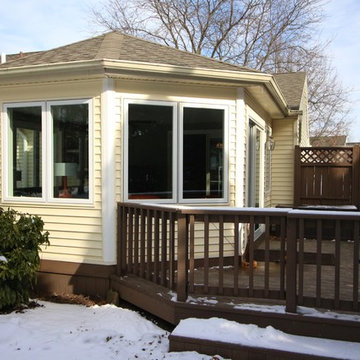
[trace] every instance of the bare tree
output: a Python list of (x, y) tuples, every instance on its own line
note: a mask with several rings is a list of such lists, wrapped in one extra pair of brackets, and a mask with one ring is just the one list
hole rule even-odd
[(107, 30), (116, 30), (181, 49), (271, 73), (280, 72), (303, 71), (308, 72), (309, 90), (310, 126), (311, 134), (315, 136), (325, 135), (346, 134), (349, 126), (348, 114), (349, 104), (347, 100), (348, 93), (337, 79), (336, 73), (325, 53), (327, 44), (321, 43), (317, 37), (318, 26), (323, 20), (324, 0), (131, 0), (104, 0), (101, 5), (91, 9), (92, 22)]

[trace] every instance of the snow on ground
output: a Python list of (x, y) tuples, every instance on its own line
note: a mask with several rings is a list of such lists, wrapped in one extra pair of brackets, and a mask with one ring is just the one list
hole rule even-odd
[[(360, 322), (360, 315), (355, 315), (352, 313), (341, 313), (333, 312), (329, 310), (325, 310), (321, 311), (317, 309), (302, 306), (298, 306), (296, 311), (304, 316), (318, 317), (322, 318), (342, 320)], [(249, 303), (236, 303), (232, 301), (230, 302), (224, 303), (231, 306), (235, 309), (242, 310), (247, 310), (261, 312), (266, 312), (284, 314), (286, 313), (286, 309), (284, 305), (269, 305)], [(188, 296), (186, 303), (187, 302), (193, 304), (211, 305), (215, 305), (219, 302), (216, 297), (196, 297)], [(169, 296), (171, 299), (171, 301), (177, 301), (177, 296), (175, 292), (169, 291)]]
[(189, 360), (211, 359), (211, 357), (193, 352), (179, 353), (169, 353), (168, 333), (142, 317), (136, 312), (110, 305), (87, 307), (79, 305), (60, 304), (40, 301), (41, 307), (27, 310), (23, 313), (12, 313), (0, 316), (0, 358), (16, 360), (67, 360), (132, 359), (147, 360), (156, 359)]
[(272, 327), (260, 328), (254, 324), (246, 325), (227, 320), (215, 318), (209, 319), (189, 319), (181, 320), (179, 324), (172, 333), (173, 335), (189, 337), (196, 337), (202, 339), (208, 339), (253, 347), (258, 347), (288, 351), (295, 351), (304, 354), (308, 354), (328, 357), (340, 359), (358, 360), (360, 352), (360, 343), (356, 343), (291, 335), (287, 334)]
[[(71, 305), (39, 301), (40, 307), (26, 310), (22, 313), (12, 313), (0, 316), (0, 359), (25, 360), (73, 360), (126, 359), (209, 360), (213, 357), (192, 352), (176, 353), (169, 353), (168, 333), (133, 311), (109, 305), (86, 307), (82, 305)], [(285, 350), (303, 350), (303, 353), (309, 353), (348, 359), (359, 359), (360, 349), (360, 343), (354, 343), (289, 335), (270, 327), (263, 329), (253, 325), (243, 325), (222, 319), (213, 318), (208, 320), (192, 319), (183, 320), (175, 330), (174, 334), (182, 336), (189, 336), (194, 335), (201, 338), (238, 343), (240, 338), (243, 345), (269, 347)]]

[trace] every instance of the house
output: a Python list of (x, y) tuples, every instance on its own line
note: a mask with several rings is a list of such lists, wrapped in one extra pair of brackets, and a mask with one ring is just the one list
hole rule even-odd
[(293, 163), (294, 145), (309, 145), (306, 74), (302, 73), (268, 74), (163, 46), (117, 32), (111, 32), (52, 50), (2, 57), (0, 68), (1, 147), (1, 206), (42, 216), (50, 235), (51, 246), (42, 252), (41, 283), (53, 290), (80, 288), (82, 292), (107, 293), (109, 277), (116, 263), (116, 202), (133, 201), (212, 206), (245, 206), (266, 207), (292, 203), (294, 175)]
[(310, 142), (311, 146), (324, 147), (329, 147), (346, 146), (348, 145), (347, 140), (347, 135), (336, 135), (332, 136), (322, 136), (312, 137), (310, 138)]

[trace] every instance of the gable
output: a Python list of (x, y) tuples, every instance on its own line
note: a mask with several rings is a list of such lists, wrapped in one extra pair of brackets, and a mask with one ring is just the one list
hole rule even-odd
[(295, 72), (293, 73), (281, 73), (273, 75), (283, 94), (290, 109), (295, 110), (299, 110), (303, 94), (304, 88), (306, 81), (306, 72)]

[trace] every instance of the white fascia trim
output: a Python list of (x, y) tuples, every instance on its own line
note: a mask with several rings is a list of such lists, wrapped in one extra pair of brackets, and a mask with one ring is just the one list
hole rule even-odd
[(289, 110), (286, 101), (280, 89), (273, 76), (274, 75), (259, 72), (251, 71), (210, 69), (198, 67), (190, 68), (191, 67), (154, 63), (147, 63), (132, 61), (117, 60), (103, 59), (103, 65), (104, 69), (126, 71), (143, 72), (155, 74), (161, 74), (183, 76), (189, 76), (194, 78), (211, 80), (216, 81), (225, 81), (238, 82), (243, 84), (256, 85), (264, 85), (285, 116), (288, 116)]
[(237, 88), (236, 111), (236, 176), (235, 189), (236, 187), (235, 206), (238, 207), (245, 207), (244, 190), (244, 181), (245, 151), (245, 144), (244, 142), (246, 130), (245, 128), (246, 116), (245, 97), (245, 93), (243, 88)]
[[(171, 76), (171, 75), (190, 78), (207, 80), (218, 81), (218, 82), (225, 81), (234, 83), (235, 82), (252, 85), (267, 85), (271, 82), (271, 86), (267, 86), (268, 90), (276, 88), (279, 92), (277, 98), (283, 98), (281, 93), (271, 74), (256, 72), (236, 70), (228, 70), (212, 69), (197, 67), (182, 66), (157, 63), (146, 63), (133, 61), (115, 60), (103, 60), (103, 65), (105, 72), (109, 77), (116, 76), (116, 70), (121, 74), (121, 71), (150, 74), (160, 75), (161, 74)], [(113, 69), (114, 74), (110, 73)], [(285, 100), (284, 101), (284, 105), (286, 105)]]
[(114, 157), (115, 151), (115, 100), (114, 81), (107, 78), (103, 80), (103, 89), (101, 95), (101, 123), (102, 153), (102, 169), (101, 173), (102, 185), (102, 226), (103, 248), (103, 261), (107, 264), (116, 264), (116, 219), (115, 174), (115, 161)]
[(6, 67), (0, 68), (0, 75), (26, 74), (37, 73), (47, 71), (57, 72), (58, 71), (78, 70), (82, 70), (82, 69), (86, 70), (97, 69), (101, 71), (103, 70), (102, 61), (98, 59), (94, 60), (80, 61), (66, 62), (52, 63), (32, 65), (20, 66)]

